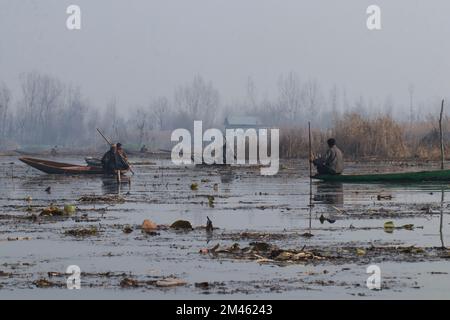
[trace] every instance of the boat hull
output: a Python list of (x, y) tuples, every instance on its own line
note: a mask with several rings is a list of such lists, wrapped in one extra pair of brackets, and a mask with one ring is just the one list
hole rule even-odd
[(407, 172), (399, 173), (372, 174), (350, 175), (316, 175), (312, 177), (312, 178), (324, 181), (331, 182), (360, 183), (379, 182), (387, 183), (392, 182), (431, 182), (435, 181), (440, 182), (450, 182), (450, 170), (437, 170), (435, 171)]
[(88, 166), (82, 166), (76, 165), (45, 160), (32, 158), (23, 157), (18, 159), (28, 165), (36, 169), (45, 173), (52, 174), (58, 174), (79, 175), (100, 174), (104, 174), (103, 168)]

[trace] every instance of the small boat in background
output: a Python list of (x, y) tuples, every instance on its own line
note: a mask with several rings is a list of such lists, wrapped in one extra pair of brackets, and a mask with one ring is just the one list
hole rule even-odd
[(450, 182), (450, 170), (436, 170), (432, 171), (409, 172), (395, 173), (366, 174), (354, 175), (348, 175), (344, 174), (340, 175), (320, 175), (320, 174), (312, 176), (313, 179), (316, 179), (329, 182), (360, 183), (381, 182), (379, 183), (412, 182)]
[(19, 158), (20, 161), (40, 171), (50, 174), (67, 174), (71, 175), (90, 174), (104, 174), (103, 168), (99, 167), (89, 166), (83, 166), (71, 164), (57, 162), (45, 160), (26, 157), (21, 157), (23, 158)]
[(91, 157), (86, 157), (85, 160), (88, 166), (98, 167), (102, 167), (103, 166), (101, 160), (102, 159)]

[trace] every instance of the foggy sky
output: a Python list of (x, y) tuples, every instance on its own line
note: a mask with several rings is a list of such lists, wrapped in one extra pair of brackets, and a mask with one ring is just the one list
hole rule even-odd
[[(276, 95), (277, 81), (281, 73), (296, 71), (303, 80), (316, 79), (324, 87), (335, 85), (346, 88), (351, 96), (362, 95), (380, 100), (390, 93), (398, 104), (408, 105), (408, 84), (414, 84), (417, 97), (443, 97), (450, 91), (450, 2), (446, 0), (342, 0), (69, 0), (0, 0), (0, 80), (17, 92), (19, 74), (34, 70), (51, 74), (67, 82), (81, 85), (82, 90), (94, 105), (103, 106), (114, 96), (122, 106), (144, 104), (152, 97), (163, 95), (171, 97), (175, 88), (190, 81), (198, 74), (211, 81), (220, 92), (222, 101), (227, 103), (245, 96), (248, 77), (252, 78), (260, 97)], [(66, 7), (71, 4), (80, 5), (82, 12), (82, 31), (70, 31), (66, 29)], [(369, 31), (366, 27), (366, 8), (371, 4), (378, 4), (382, 10), (382, 31)]]

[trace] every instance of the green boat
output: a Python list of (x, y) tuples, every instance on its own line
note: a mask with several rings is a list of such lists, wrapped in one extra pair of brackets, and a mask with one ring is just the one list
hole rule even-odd
[(344, 174), (340, 175), (314, 175), (312, 178), (324, 181), (331, 182), (359, 183), (380, 182), (388, 183), (393, 182), (431, 182), (435, 181), (444, 182), (450, 182), (450, 170), (436, 170), (434, 171), (408, 172), (396, 173), (365, 174), (355, 175), (348, 175)]

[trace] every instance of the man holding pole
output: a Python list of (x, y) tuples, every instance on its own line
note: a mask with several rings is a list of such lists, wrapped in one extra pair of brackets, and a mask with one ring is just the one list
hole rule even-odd
[(112, 143), (110, 150), (104, 154), (104, 155), (101, 160), (104, 171), (109, 174), (114, 174), (118, 171), (125, 171), (129, 169), (129, 166), (125, 160), (121, 155), (118, 150), (116, 145)]
[(118, 179), (120, 179), (120, 171), (130, 170), (134, 176), (134, 172), (131, 167), (124, 151), (122, 148), (122, 144), (118, 143), (117, 145), (113, 144), (105, 137), (101, 131), (97, 127), (97, 131), (110, 146), (110, 150), (106, 153), (104, 155), (101, 160), (104, 171), (109, 174), (114, 174), (118, 173)]

